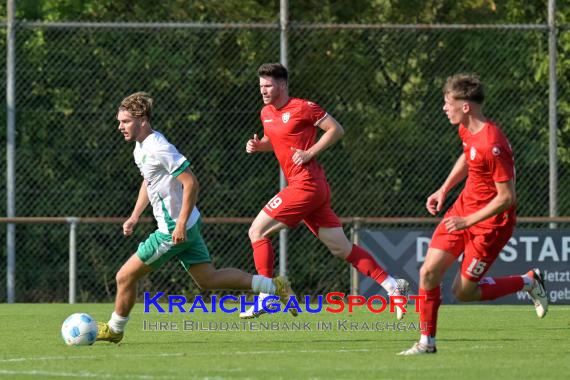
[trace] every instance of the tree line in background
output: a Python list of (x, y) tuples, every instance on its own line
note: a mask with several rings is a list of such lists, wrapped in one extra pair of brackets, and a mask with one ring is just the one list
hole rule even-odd
[[(116, 129), (115, 112), (121, 99), (133, 91), (149, 91), (157, 100), (152, 125), (164, 133), (189, 158), (201, 184), (199, 205), (206, 216), (254, 216), (278, 188), (278, 166), (270, 155), (247, 156), (244, 151), (245, 141), (254, 133), (261, 133), (256, 69), (262, 62), (279, 61), (279, 1), (155, 1), (91, 0), (44, 1), (18, 0), (17, 20), (115, 22), (275, 23), (275, 28), (75, 28), (17, 27), (17, 190), (16, 207), (18, 216), (126, 216), (131, 212), (141, 180), (132, 158), (132, 145), (125, 144)], [(316, 23), (401, 24), (545, 24), (547, 16), (546, 1), (419, 1), (355, 0), (350, 2), (309, 0), (290, 2), (289, 62), (291, 95), (314, 100), (339, 120), (346, 130), (345, 139), (318, 158), (324, 165), (333, 189), (333, 205), (341, 216), (427, 216), (424, 199), (441, 184), (461, 150), (454, 126), (449, 126), (441, 110), (441, 88), (447, 76), (460, 71), (477, 71), (487, 85), (488, 101), (486, 114), (501, 123), (516, 152), (519, 215), (548, 216), (548, 31), (539, 30), (487, 29), (483, 30), (353, 29), (315, 27)], [(558, 109), (559, 214), (570, 214), (569, 175), (570, 106), (568, 102), (570, 31), (561, 27), (558, 36)], [(89, 229), (80, 249), (90, 261), (83, 271), (95, 270), (97, 278), (84, 281), (88, 290), (103, 281), (112, 286), (112, 274), (121, 260), (112, 250), (115, 232)], [(212, 252), (224, 252), (218, 264), (236, 264), (226, 252), (238, 251), (248, 264), (247, 227), (236, 229), (210, 226), (207, 236)], [(18, 227), (19, 234), (33, 231), (44, 239), (18, 240), (18, 252), (64, 252), (68, 249), (65, 232), (54, 235), (49, 229)], [(335, 262), (322, 269), (325, 278), (313, 275), (312, 267), (323, 265), (318, 257), (305, 266), (306, 256), (297, 255), (289, 263), (306, 282), (307, 295), (330, 285), (340, 264)], [(37, 292), (33, 283), (49, 282), (52, 274), (41, 270), (57, 265), (62, 257), (44, 256), (33, 271), (23, 274), (20, 282)], [(557, 24), (567, 25), (570, 12), (567, 1), (558, 1)], [(294, 249), (314, 249), (307, 232), (292, 242)], [(0, 160), (6, 162), (5, 142), (0, 147)], [(0, 55), (5, 56), (6, 38), (0, 40)], [(0, 14), (5, 20), (6, 4), (1, 3)], [(0, 172), (0, 181), (6, 184), (6, 172)], [(6, 199), (5, 187), (0, 186), (0, 197)], [(5, 108), (0, 108), (0, 118), (6, 119)], [(0, 213), (5, 215), (5, 202), (1, 202)], [(3, 127), (0, 136), (5, 141), (6, 131)], [(0, 82), (5, 87), (5, 74)]]

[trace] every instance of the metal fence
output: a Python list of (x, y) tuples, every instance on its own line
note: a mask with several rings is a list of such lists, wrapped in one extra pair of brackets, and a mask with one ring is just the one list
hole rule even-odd
[[(132, 159), (132, 146), (125, 144), (116, 129), (115, 112), (121, 98), (137, 90), (151, 91), (156, 101), (152, 127), (161, 131), (188, 157), (201, 184), (199, 206), (206, 217), (253, 217), (279, 188), (278, 166), (271, 154), (246, 156), (245, 141), (260, 130), (257, 67), (263, 62), (280, 60), (280, 31), (276, 25), (124, 24), (51, 24), (19, 22), (16, 29), (16, 128), (16, 216), (126, 216), (131, 212), (141, 179)], [(499, 122), (510, 139), (516, 156), (520, 216), (545, 216), (549, 215), (548, 28), (544, 26), (429, 27), (399, 26), (290, 25), (288, 61), (291, 95), (314, 100), (341, 122), (347, 132), (343, 141), (320, 156), (333, 190), (333, 206), (340, 216), (425, 216), (424, 199), (441, 184), (461, 150), (454, 126), (449, 126), (442, 112), (441, 87), (448, 75), (461, 71), (477, 71), (487, 85), (486, 114)], [(54, 302), (67, 300), (68, 227), (64, 225), (17, 225), (17, 302)], [(142, 225), (133, 238), (124, 239), (117, 224), (80, 224), (78, 228), (78, 301), (108, 301), (114, 296), (114, 273), (154, 226)], [(300, 294), (319, 294), (334, 288), (348, 293), (350, 282), (348, 265), (333, 258), (308, 231), (300, 227), (289, 234), (288, 270)], [(206, 224), (204, 234), (217, 266), (235, 266), (252, 272), (254, 268), (245, 224)], [(173, 262), (148, 278), (141, 288), (190, 294), (197, 291), (188, 276)], [(568, 140), (568, 65), (561, 59), (558, 70), (558, 139), (563, 142)], [(558, 148), (558, 188), (568, 189), (570, 160), (565, 144)], [(570, 195), (563, 191), (557, 195), (559, 215), (570, 215)], [(6, 246), (2, 238), (0, 270), (6, 275)], [(559, 41), (566, 41), (569, 35), (566, 28), (558, 28)], [(0, 159), (6, 167), (6, 146), (0, 143)], [(0, 282), (0, 302), (5, 302), (5, 281)], [(559, 55), (566, 57), (565, 45), (559, 43)], [(0, 55), (6, 56), (6, 45), (0, 41)], [(6, 199), (6, 189), (0, 186), (0, 198)], [(6, 215), (6, 204), (0, 204), (0, 215)], [(1, 171), (0, 183), (6, 183), (6, 172)], [(6, 87), (4, 67), (0, 86)], [(0, 109), (0, 118), (6, 120), (5, 109)]]

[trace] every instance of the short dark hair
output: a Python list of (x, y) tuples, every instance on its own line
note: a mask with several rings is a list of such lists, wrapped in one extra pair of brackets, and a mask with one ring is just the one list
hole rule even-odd
[(480, 79), (478, 74), (472, 73), (461, 73), (448, 77), (443, 89), (443, 94), (451, 94), (454, 99), (457, 99), (471, 101), (478, 104), (482, 104), (485, 98), (484, 87)]
[(259, 67), (258, 72), (258, 76), (267, 76), (275, 79), (280, 80), (288, 81), (288, 72), (286, 68), (282, 64), (278, 63), (264, 63)]

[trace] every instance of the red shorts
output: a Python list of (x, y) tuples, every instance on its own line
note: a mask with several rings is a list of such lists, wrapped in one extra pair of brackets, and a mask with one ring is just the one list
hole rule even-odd
[(463, 252), (464, 255), (460, 271), (462, 276), (472, 281), (477, 282), (482, 278), (489, 269), (511, 237), (515, 226), (511, 224), (493, 229), (489, 228), (471, 227), (467, 229), (450, 233), (446, 229), (445, 225), (442, 221), (436, 229), (432, 237), (430, 248), (438, 249), (453, 254), (457, 259)]
[(334, 227), (342, 227), (340, 220), (330, 206), (330, 188), (326, 180), (320, 180), (311, 182), (293, 182), (286, 187), (276, 195), (264, 206), (263, 211), (272, 218), (292, 228), (303, 221), (314, 235), (318, 236), (319, 227), (333, 228)]

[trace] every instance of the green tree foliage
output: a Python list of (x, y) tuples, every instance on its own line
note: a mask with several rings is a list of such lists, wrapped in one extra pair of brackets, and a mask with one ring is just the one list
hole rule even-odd
[[(17, 28), (17, 213), (21, 216), (126, 216), (131, 211), (141, 179), (132, 161), (132, 147), (122, 142), (114, 121), (117, 103), (131, 92), (145, 90), (152, 93), (157, 103), (152, 125), (161, 131), (187, 155), (201, 183), (200, 206), (206, 216), (254, 216), (278, 188), (277, 164), (270, 155), (247, 156), (244, 152), (245, 141), (254, 133), (261, 134), (256, 69), (263, 62), (279, 60), (279, 0), (173, 0), (169, 1), (83, 0), (18, 0), (16, 9), (18, 21), (265, 23), (266, 28), (188, 28), (88, 27), (84, 28), (22, 27)], [(488, 101), (485, 112), (503, 126), (514, 148), (517, 162), (519, 209), (522, 215), (548, 215), (548, 36), (545, 30), (486, 29), (474, 30), (315, 27), (314, 23), (369, 24), (538, 24), (547, 21), (546, 1), (438, 0), (354, 0), (350, 1), (290, 1), (289, 63), (292, 95), (316, 101), (344, 125), (347, 136), (321, 157), (333, 189), (333, 205), (341, 216), (426, 216), (425, 197), (439, 186), (461, 151), (454, 126), (449, 126), (441, 111), (441, 87), (448, 75), (461, 71), (478, 71), (487, 85)], [(560, 189), (568, 188), (570, 160), (570, 104), (568, 100), (570, 34), (567, 27), (560, 27), (558, 48), (559, 122), (559, 165)], [(97, 278), (84, 281), (86, 290), (104, 281), (112, 295), (113, 273), (120, 262), (107, 247), (121, 247), (115, 229), (94, 227), (83, 231), (82, 255), (88, 258)], [(206, 226), (211, 252), (243, 251), (243, 267), (252, 270), (246, 227)], [(337, 262), (323, 264), (320, 256), (306, 266), (302, 255), (293, 256), (289, 264), (306, 283), (307, 294), (319, 292), (327, 284), (312, 271), (311, 265), (326, 265), (330, 274), (347, 270)], [(25, 227), (18, 232), (36, 234), (49, 242), (44, 249), (66, 252), (65, 233)], [(558, 1), (557, 24), (567, 26), (570, 10), (567, 1)], [(308, 234), (298, 234), (292, 245), (299, 252), (315, 243)], [(559, 195), (560, 214), (570, 214), (570, 198), (563, 190)], [(34, 241), (21, 240), (18, 252), (34, 252)], [(33, 289), (36, 273), (22, 281)], [(5, 20), (6, 3), (0, 3), (0, 19)], [(0, 39), (0, 55), (5, 56), (5, 38)], [(53, 266), (53, 257), (37, 268)], [(173, 285), (187, 281), (173, 275)], [(217, 257), (217, 264), (225, 265), (226, 257)], [(1, 144), (0, 155), (5, 160), (5, 144)], [(0, 188), (1, 199), (6, 199), (4, 187)]]

